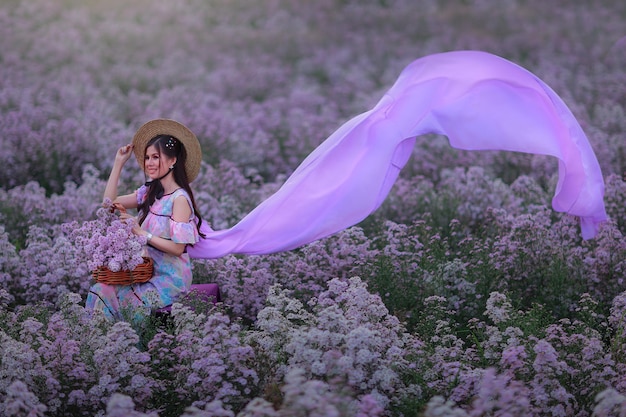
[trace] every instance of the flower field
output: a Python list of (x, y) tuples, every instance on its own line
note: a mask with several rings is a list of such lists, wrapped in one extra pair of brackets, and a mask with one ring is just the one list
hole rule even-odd
[[(31, 0), (6, 0), (0, 7), (0, 416), (336, 417), (626, 416), (626, 1), (578, 2), (534, 0), (183, 0)], [(224, 302), (216, 306), (196, 300), (174, 305), (171, 316), (132, 320), (113, 322), (86, 314), (84, 303), (91, 280), (89, 264), (72, 230), (96, 217), (116, 149), (130, 141), (135, 130), (148, 119), (163, 117), (179, 120), (194, 130), (203, 147), (203, 167), (192, 185), (202, 216), (215, 229), (229, 228), (280, 187), (301, 161), (346, 120), (371, 108), (411, 61), (429, 54), (462, 49), (484, 50), (515, 62), (539, 76), (562, 97), (583, 127), (601, 165), (606, 187), (605, 202), (609, 217), (595, 239), (582, 240), (577, 218), (555, 212), (550, 205), (559, 174), (556, 158), (509, 152), (471, 152), (452, 149), (445, 137), (431, 134), (419, 137), (412, 155), (383, 205), (360, 224), (295, 250), (260, 256), (231, 255), (213, 260), (194, 260), (194, 283), (218, 282)], [(124, 170), (120, 192), (131, 192), (145, 180), (133, 160)]]

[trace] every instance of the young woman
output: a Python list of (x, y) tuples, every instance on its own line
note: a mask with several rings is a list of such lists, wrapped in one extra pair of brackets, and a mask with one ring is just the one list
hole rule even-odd
[[(133, 233), (147, 237), (147, 255), (154, 260), (154, 276), (146, 283), (127, 285), (112, 285), (97, 283), (90, 288), (86, 303), (88, 309), (102, 311), (108, 318), (119, 317), (122, 310), (127, 309), (134, 314), (143, 309), (146, 313), (172, 303), (184, 292), (189, 291), (192, 281), (191, 262), (186, 250), (187, 246), (198, 242), (200, 234), (199, 229), (202, 222), (189, 183), (195, 179), (200, 170), (201, 150), (197, 137), (185, 126), (175, 121), (166, 119), (157, 119), (144, 124), (136, 133), (131, 144), (119, 147), (104, 193), (104, 199), (110, 199), (120, 211), (120, 218), (135, 222)], [(132, 194), (117, 196), (117, 190), (121, 171), (133, 151), (148, 181)], [(136, 218), (124, 211), (135, 207), (138, 213)]]

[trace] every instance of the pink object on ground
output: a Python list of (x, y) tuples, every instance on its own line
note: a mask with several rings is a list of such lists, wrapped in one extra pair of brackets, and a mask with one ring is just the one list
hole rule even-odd
[[(180, 302), (184, 302), (185, 298), (193, 296), (202, 301), (209, 302), (210, 300), (214, 304), (221, 302), (221, 294), (219, 289), (218, 284), (212, 283), (206, 283), (204, 284), (192, 284), (189, 293), (182, 297)], [(156, 314), (171, 313), (171, 305), (169, 305), (156, 310)]]

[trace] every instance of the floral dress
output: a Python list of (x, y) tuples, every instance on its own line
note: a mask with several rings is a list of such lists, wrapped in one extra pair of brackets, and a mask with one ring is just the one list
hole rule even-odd
[[(191, 261), (186, 251), (181, 256), (174, 256), (147, 245), (147, 255), (153, 259), (154, 265), (153, 277), (148, 282), (129, 285), (113, 285), (97, 283), (90, 288), (86, 303), (86, 308), (92, 310), (100, 310), (109, 318), (120, 318), (121, 310), (127, 310), (132, 314), (148, 314), (154, 310), (171, 304), (183, 293), (189, 291), (192, 281)], [(187, 192), (181, 188), (156, 200), (153, 204), (141, 227), (156, 236), (171, 240), (177, 243), (194, 244), (199, 241), (199, 236), (192, 204)], [(173, 221), (172, 214), (174, 199), (184, 195), (192, 209), (191, 217), (187, 223)], [(146, 198), (147, 187), (143, 186), (137, 190), (138, 204)]]

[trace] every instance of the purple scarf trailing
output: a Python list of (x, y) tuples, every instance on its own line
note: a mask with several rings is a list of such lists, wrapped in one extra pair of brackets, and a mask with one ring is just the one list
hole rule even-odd
[(250, 254), (265, 254), (293, 249), (335, 233), (360, 222), (380, 206), (388, 194), (400, 171), (411, 156), (416, 137), (428, 133), (446, 134), (452, 147), (467, 150), (503, 150), (555, 156), (559, 161), (559, 179), (552, 202), (554, 210), (579, 216), (583, 239), (589, 239), (596, 235), (600, 223), (606, 219), (603, 178), (598, 162), (585, 134), (567, 106), (551, 88), (527, 70), (498, 56), (478, 51), (457, 51), (426, 56), (409, 64), (374, 108), (346, 122), (307, 157), (276, 193), (268, 198), (230, 229), (215, 231), (203, 227), (206, 238), (187, 250), (192, 258), (217, 258), (231, 253)]

